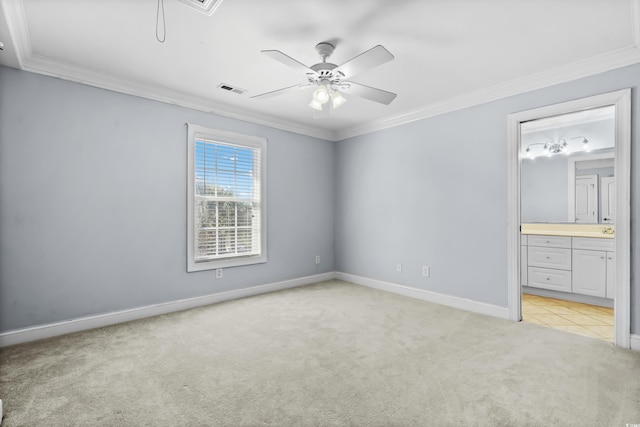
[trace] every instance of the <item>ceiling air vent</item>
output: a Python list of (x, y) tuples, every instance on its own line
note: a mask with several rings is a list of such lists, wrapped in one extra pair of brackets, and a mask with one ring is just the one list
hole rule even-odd
[[(247, 91), (246, 90), (223, 83), (222, 83), (217, 86), (217, 87), (223, 90), (231, 92), (238, 94), (243, 94)], [(198, 0), (193, 0), (196, 1)]]
[(222, 2), (222, 0), (178, 0), (208, 15), (212, 15), (215, 10)]

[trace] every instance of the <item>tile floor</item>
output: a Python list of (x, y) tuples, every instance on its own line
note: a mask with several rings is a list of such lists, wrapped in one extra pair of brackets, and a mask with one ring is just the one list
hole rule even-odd
[(613, 309), (609, 308), (526, 294), (522, 294), (522, 313), (523, 321), (537, 324), (582, 335), (613, 342), (614, 336), (614, 316)]

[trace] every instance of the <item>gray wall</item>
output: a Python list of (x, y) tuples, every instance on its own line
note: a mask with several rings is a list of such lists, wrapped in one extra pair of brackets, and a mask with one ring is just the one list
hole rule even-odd
[[(230, 290), (333, 271), (333, 219), (335, 143), (30, 73), (0, 66), (0, 332), (8, 330)], [(214, 271), (186, 273), (186, 122), (268, 138), (268, 264), (224, 269), (224, 278), (216, 281)], [(321, 255), (321, 266), (315, 266), (315, 255)]]
[[(636, 149), (640, 108), (637, 90), (640, 79), (640, 64), (473, 107), (339, 142), (337, 151), (336, 268), (344, 272), (507, 307), (507, 114), (625, 88), (632, 88), (632, 223), (631, 320), (633, 333), (640, 333), (640, 289), (637, 281), (640, 271), (640, 228), (639, 219), (640, 187), (639, 183), (640, 151)], [(431, 266), (431, 278), (421, 277), (421, 265)], [(403, 263), (402, 274), (395, 271), (396, 263)]]

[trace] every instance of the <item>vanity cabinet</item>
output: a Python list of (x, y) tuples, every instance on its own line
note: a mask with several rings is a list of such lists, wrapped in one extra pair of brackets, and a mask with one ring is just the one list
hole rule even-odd
[(527, 274), (520, 277), (523, 285), (545, 289), (592, 296), (596, 297), (613, 299), (615, 291), (615, 263), (614, 240), (610, 239), (583, 237), (530, 235), (522, 239), (521, 256), (521, 263)]
[(614, 240), (610, 239), (584, 238), (574, 237), (572, 242), (574, 258), (573, 261), (574, 283), (572, 292), (606, 298), (613, 298), (615, 276)]
[(601, 251), (573, 249), (573, 264), (572, 268), (573, 276), (573, 281), (572, 292), (576, 293), (604, 298), (606, 295), (606, 279), (607, 273), (606, 256), (606, 252)]

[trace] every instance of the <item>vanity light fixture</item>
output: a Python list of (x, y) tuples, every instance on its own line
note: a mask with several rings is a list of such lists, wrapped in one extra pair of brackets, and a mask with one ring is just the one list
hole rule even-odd
[[(548, 140), (543, 143), (533, 143), (528, 145), (525, 150), (525, 155), (530, 158), (534, 158), (537, 157), (533, 151), (532, 147), (538, 146), (542, 146), (542, 154), (548, 157), (556, 154), (563, 153), (568, 154), (571, 152), (566, 150), (568, 143), (564, 138), (557, 141)], [(583, 146), (581, 150), (574, 150), (577, 151), (589, 151), (588, 142), (589, 142), (587, 138), (583, 136), (578, 136), (570, 138), (569, 137), (569, 141), (578, 139), (582, 139)]]

